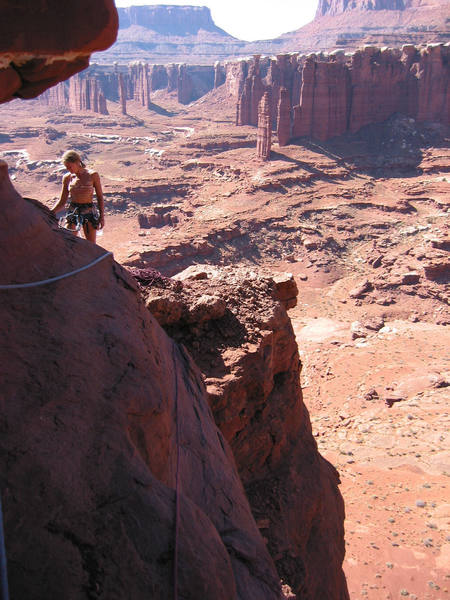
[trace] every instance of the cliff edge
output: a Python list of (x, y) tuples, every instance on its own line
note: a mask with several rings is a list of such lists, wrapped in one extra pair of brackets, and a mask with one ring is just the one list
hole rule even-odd
[[(297, 287), (291, 274), (277, 275), (237, 267), (218, 268), (197, 265), (190, 267), (174, 277), (177, 282), (157, 277), (144, 281), (144, 295), (149, 309), (172, 337), (186, 346), (204, 375), (210, 404), (217, 425), (230, 445), (254, 515), (281, 577), (299, 598), (313, 600), (333, 599), (344, 600), (348, 598), (347, 587), (341, 565), (344, 558), (344, 504), (338, 489), (339, 477), (335, 468), (320, 456), (313, 436), (308, 412), (303, 402), (299, 376), (301, 367), (295, 335), (286, 309), (296, 305)], [(327, 565), (327, 575), (323, 573), (323, 564)]]
[[(11, 594), (14, 599), (75, 598), (148, 598), (168, 600), (177, 584), (179, 597), (195, 599), (280, 598), (278, 575), (252, 516), (227, 443), (214, 424), (200, 373), (187, 353), (169, 339), (145, 308), (135, 282), (109, 255), (91, 267), (65, 279), (31, 288), (0, 289), (2, 321), (1, 362), (0, 481), (3, 503)], [(74, 271), (104, 256), (104, 250), (57, 228), (55, 220), (45, 209), (21, 199), (9, 181), (5, 162), (0, 165), (0, 250), (4, 258), (1, 285), (38, 281)]]

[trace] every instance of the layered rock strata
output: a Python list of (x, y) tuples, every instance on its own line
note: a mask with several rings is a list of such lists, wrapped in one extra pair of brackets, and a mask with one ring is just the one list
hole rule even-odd
[(366, 47), (349, 56), (341, 52), (325, 55), (279, 57), (272, 59), (266, 75), (262, 75), (259, 70), (259, 61), (250, 61), (246, 69), (240, 63), (237, 80), (235, 69), (228, 69), (229, 79), (228, 88), (238, 94), (237, 101), (237, 124), (254, 124), (251, 108), (253, 99), (252, 90), (268, 89), (271, 93), (272, 101), (277, 107), (280, 101), (280, 91), (283, 87), (288, 90), (291, 103), (292, 137), (310, 136), (324, 141), (347, 132), (355, 132), (366, 125), (384, 121), (394, 113), (401, 113), (420, 121), (434, 121), (450, 125), (450, 44), (438, 44), (419, 49), (413, 46), (404, 46), (401, 50)]
[(269, 550), (283, 579), (299, 597), (318, 600), (349, 598), (341, 566), (344, 554), (343, 529), (343, 503), (337, 487), (338, 476), (333, 467), (319, 456), (311, 430), (308, 413), (303, 403), (299, 381), (300, 365), (295, 337), (286, 309), (295, 305), (297, 290), (292, 276), (281, 275), (275, 278), (267, 274), (251, 272), (245, 269), (194, 266), (174, 277), (175, 282), (151, 273), (147, 279), (142, 278), (146, 271), (133, 270), (142, 279), (147, 307), (171, 336), (187, 347), (205, 377), (209, 400), (216, 422), (225, 438), (230, 444), (257, 523), (268, 543)]
[(277, 41), (282, 42), (277, 51), (312, 51), (316, 52), (337, 50), (354, 51), (366, 44), (383, 47), (387, 46), (399, 48), (406, 44), (422, 45), (432, 43), (446, 43), (448, 39), (448, 21), (449, 5), (448, 0), (320, 0), (315, 19), (300, 29), (282, 35)]
[(155, 6), (134, 6), (118, 9), (120, 28), (122, 30), (134, 26), (138, 26), (164, 35), (179, 36), (193, 35), (197, 34), (201, 31), (227, 35), (224, 31), (215, 25), (211, 15), (210, 9), (205, 6), (171, 6), (157, 5)]
[[(200, 372), (186, 351), (169, 338), (146, 310), (135, 281), (109, 256), (91, 268), (57, 282), (26, 289), (1, 289), (0, 302), (4, 334), (1, 341), (0, 446), (1, 482), (11, 596), (18, 599), (37, 600), (52, 598), (122, 598), (166, 600), (174, 595), (174, 581), (178, 581), (178, 598), (232, 600), (254, 598), (279, 600), (281, 592), (277, 573), (253, 518), (227, 442), (214, 424)], [(18, 284), (66, 274), (102, 257), (105, 250), (58, 228), (54, 217), (38, 203), (22, 200), (9, 181), (5, 162), (0, 164), (0, 250), (4, 258), (1, 284)]]
[[(316, 17), (339, 14), (347, 11), (354, 10), (372, 11), (373, 10), (403, 10), (405, 7), (405, 0), (331, 0), (319, 0), (318, 7), (316, 13)], [(411, 6), (411, 1), (408, 2)]]
[(242, 54), (247, 44), (231, 36), (214, 23), (209, 8), (197, 6), (156, 5), (158, 6), (134, 6), (126, 8), (119, 8), (119, 32), (117, 44), (107, 52), (100, 55), (101, 62), (126, 62), (137, 59), (153, 63), (176, 62), (174, 63), (212, 64), (217, 60), (222, 60), (232, 56), (236, 57)]

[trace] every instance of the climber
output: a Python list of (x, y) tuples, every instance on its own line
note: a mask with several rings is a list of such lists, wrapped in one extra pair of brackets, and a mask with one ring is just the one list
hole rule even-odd
[[(100, 178), (98, 173), (87, 169), (80, 156), (77, 152), (70, 150), (63, 155), (62, 162), (69, 172), (63, 176), (62, 189), (59, 201), (51, 210), (54, 214), (63, 209), (69, 198), (69, 204), (64, 226), (77, 234), (82, 225), (86, 239), (95, 243), (97, 229), (104, 228), (104, 201)], [(98, 208), (94, 207), (93, 200), (95, 190)]]

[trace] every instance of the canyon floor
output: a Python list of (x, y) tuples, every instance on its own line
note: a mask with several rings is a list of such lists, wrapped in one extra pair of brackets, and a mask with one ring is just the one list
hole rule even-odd
[(396, 114), (387, 123), (366, 127), (360, 133), (324, 143), (303, 139), (283, 148), (274, 140), (271, 162), (263, 163), (256, 158), (256, 128), (233, 126), (235, 106), (221, 87), (187, 107), (181, 107), (171, 95), (155, 93), (151, 111), (129, 101), (127, 115), (122, 115), (117, 105), (109, 103), (110, 116), (76, 113), (18, 100), (0, 107), (0, 156), (8, 162), (17, 191), (51, 206), (57, 199), (64, 170), (59, 161), (64, 151), (73, 147), (86, 155), (89, 165), (100, 172), (106, 196), (107, 223), (97, 243), (114, 252), (116, 260), (127, 265), (149, 265), (170, 276), (192, 264), (242, 265), (295, 274), (299, 292), (297, 306), (290, 311), (303, 365), (302, 386), (320, 452), (339, 469), (346, 508), (346, 558), (344, 566), (352, 600), (406, 598), (425, 600), (444, 600), (450, 596), (450, 556), (449, 333), (448, 282), (450, 153), (447, 130), (439, 125), (421, 124)]

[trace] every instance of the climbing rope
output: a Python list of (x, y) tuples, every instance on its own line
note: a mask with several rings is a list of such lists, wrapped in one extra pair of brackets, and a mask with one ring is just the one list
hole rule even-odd
[(4, 537), (3, 516), (2, 510), (1, 497), (0, 498), (0, 572), (1, 600), (9, 600), (8, 580), (7, 575), (7, 568), (6, 553)]
[(0, 290), (19, 289), (35, 287), (51, 283), (71, 276), (88, 269), (101, 261), (112, 254), (111, 252), (108, 252), (88, 264), (73, 271), (64, 274), (59, 276), (54, 277), (39, 281), (28, 283), (16, 284), (0, 285)]
[(172, 355), (175, 377), (175, 408), (176, 430), (176, 444), (177, 448), (176, 463), (175, 492), (175, 534), (174, 557), (174, 571), (173, 575), (174, 585), (174, 600), (178, 600), (178, 564), (179, 542), (179, 532), (180, 510), (179, 494), (180, 480), (180, 426), (178, 392), (178, 376), (177, 367), (175, 359), (175, 354), (176, 346), (173, 341)]

